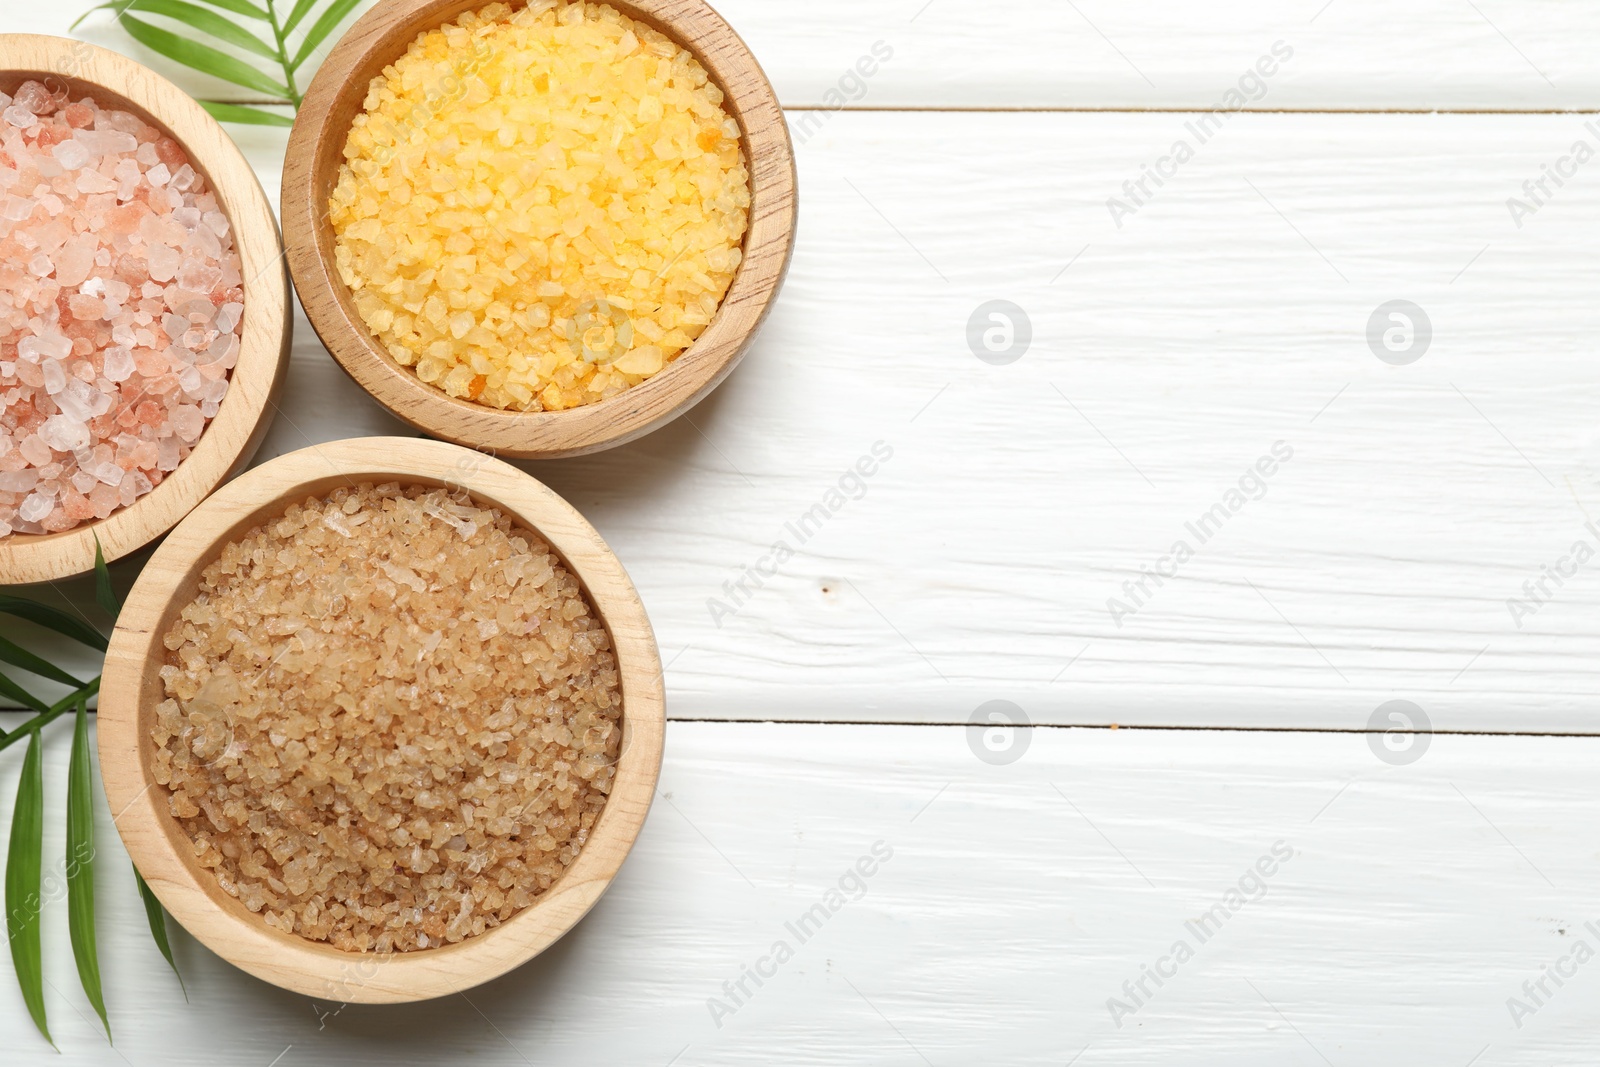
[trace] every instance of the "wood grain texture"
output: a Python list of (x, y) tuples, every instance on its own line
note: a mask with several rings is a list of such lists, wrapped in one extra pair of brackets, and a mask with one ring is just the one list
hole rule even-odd
[[(1100, 108), (1189, 109), (1213, 107), (1277, 39), (1291, 44), (1297, 56), (1252, 109), (1369, 110), (1592, 110), (1600, 106), (1600, 76), (1590, 58), (1600, 35), (1600, 13), (1587, 5), (1545, 0), (1513, 4), (1503, 0), (1418, 0), (1403, 5), (1376, 0), (1228, 0), (1205, 4), (1158, 0), (1129, 4), (1106, 0), (1019, 0), (975, 10), (952, 0), (820, 0), (802, 4), (773, 0), (720, 0), (714, 5), (759, 56), (786, 108), (852, 108)], [(131, 41), (108, 16), (96, 16), (79, 29), (85, 38), (159, 65), (166, 62)], [(22, 29), (59, 34), (76, 14), (17, 3), (7, 14)], [(192, 73), (183, 85), (222, 99), (245, 99), (248, 92)], [(892, 48), (894, 57), (870, 76), (860, 77), (856, 66), (878, 40)]]
[[(285, 455), (235, 480), (190, 514), (152, 556), (125, 603), (107, 654), (98, 713), (100, 767), (108, 804), (131, 857), (157, 896), (183, 927), (223, 958), (255, 976), (299, 993), (359, 1003), (395, 1003), (445, 996), (473, 987), (524, 963), (566, 933), (600, 898), (631, 849), (651, 804), (661, 760), (664, 717), (660, 661), (648, 619), (628, 576), (593, 528), (561, 498), (521, 472), (488, 457), (442, 443), (392, 438), (370, 438), (332, 443)], [(498, 507), (546, 539), (580, 582), (613, 642), (623, 698), (623, 742), (612, 791), (577, 860), (543, 897), (498, 927), (454, 945), (384, 956), (340, 951), (269, 927), (219, 887), (214, 873), (197, 867), (186, 834), (167, 811), (166, 794), (152, 778), (154, 708), (164, 697), (159, 671), (166, 658), (160, 641), (196, 590), (201, 572), (227, 544), (295, 502), (342, 485), (396, 479), (418, 484), (463, 487), (481, 503)]]
[[(1578, 116), (1247, 115), (1235, 119), (1119, 230), (1104, 202), (1163, 153), (1191, 115), (843, 115), (798, 149), (809, 197), (784, 298), (738, 374), (686, 419), (612, 453), (526, 466), (580, 508), (628, 563), (660, 634), (676, 717), (964, 721), (983, 700), (1011, 698), (1039, 722), (1362, 728), (1379, 702), (1401, 696), (1421, 703), (1437, 728), (1593, 731), (1600, 643), (1594, 571), (1583, 570), (1518, 627), (1505, 604), (1583, 536), (1600, 488), (1595, 417), (1600, 395), (1584, 341), (1600, 327), (1586, 284), (1600, 190), (1587, 166), (1518, 229), (1505, 202), (1587, 132)], [(305, 329), (263, 455), (401, 427), (350, 384)], [(1105, 606), (1281, 438), (1296, 456), (1146, 607), (1116, 626)], [(1366, 346), (1365, 323), (1380, 301), (1414, 299), (1433, 319), (1432, 350), (1407, 368), (1383, 364)], [(1011, 366), (987, 366), (971, 354), (964, 329), (977, 304), (1002, 296), (1032, 317), (1033, 347)], [(787, 531), (880, 439), (896, 454), (803, 545)], [(781, 538), (797, 552), (729, 617), (710, 609)], [(283, 137), (254, 131), (243, 143), (270, 185)]]
[(289, 141), (283, 175), (282, 212), (296, 290), (317, 333), (338, 362), (371, 395), (405, 422), (435, 437), (509, 457), (549, 458), (594, 452), (640, 437), (693, 407), (731, 373), (774, 304), (789, 264), (796, 218), (795, 166), (787, 127), (773, 91), (756, 60), (731, 28), (700, 0), (640, 0), (615, 5), (625, 14), (651, 24), (691, 51), (725, 92), (725, 107), (741, 127), (750, 183), (749, 223), (740, 264), (714, 319), (693, 344), (652, 379), (598, 403), (560, 411), (509, 412), (451, 397), (396, 363), (371, 335), (334, 263), (335, 236), (326, 214), (352, 120), (360, 113), (371, 79), (406, 51), (416, 36), (478, 6), (477, 0), (402, 0), (373, 9), (347, 32), (322, 66), (310, 87)]
[[(643, 448), (532, 469), (572, 497), (635, 568), (662, 638), (677, 715), (962, 721), (985, 699), (1014, 699), (1037, 721), (1362, 727), (1381, 701), (1408, 696), (1448, 728), (1593, 730), (1600, 634), (1593, 571), (1565, 581), (1534, 614), (1514, 620), (1506, 604), (1582, 538), (1600, 486), (1593, 415), (1600, 400), (1585, 341), (1600, 323), (1584, 289), (1600, 187), (1577, 178), (1518, 230), (1504, 201), (1587, 131), (1570, 116), (1244, 116), (1216, 137), (1119, 230), (1105, 203), (1185, 130), (1182, 115), (841, 115), (799, 153), (808, 204), (787, 297), (741, 373), (692, 424), (662, 431)], [(1386, 365), (1367, 346), (1367, 320), (1382, 302), (1416, 300), (1433, 319), (1432, 350), (1410, 367)], [(1011, 366), (987, 366), (968, 349), (967, 320), (983, 301), (1014, 300), (1032, 317), (1033, 347)], [(1295, 454), (1206, 544), (1187, 530), (1280, 440)], [(895, 456), (802, 544), (791, 529), (881, 439)], [(1133, 615), (1114, 620), (1107, 603), (1185, 538), (1197, 554)], [(728, 592), (782, 540), (797, 552), (745, 598)]]
[(270, 424), (274, 400), (286, 372), (292, 335), (287, 276), (277, 226), (255, 172), (219, 124), (178, 87), (116, 53), (66, 38), (0, 33), (0, 90), (10, 91), (27, 79), (51, 80), (71, 88), (74, 98), (91, 94), (102, 106), (128, 109), (169, 134), (186, 148), (193, 166), (203, 174), (231, 223), (243, 275), (244, 303), (240, 351), (223, 404), (188, 457), (150, 493), (110, 516), (54, 535), (12, 535), (0, 540), (0, 586), (50, 581), (90, 571), (94, 565), (97, 539), (109, 561), (140, 549), (163, 534), (228, 477), (249, 462)]
[[(1586, 923), (1600, 918), (1600, 861), (1583, 842), (1600, 808), (1594, 739), (1440, 737), (1410, 766), (1384, 764), (1359, 736), (1036, 729), (1023, 757), (1006, 767), (979, 762), (961, 728), (672, 723), (656, 809), (610, 893), (568, 937), (519, 971), (462, 996), (400, 1009), (282, 993), (228, 966), (180, 930), (174, 946), (191, 994), (187, 1005), (149, 938), (108, 811), (100, 807), (101, 952), (117, 1049), (108, 1049), (71, 977), (64, 902), (44, 911), (49, 1007), (66, 1064), (216, 1064), (301, 1064), (482, 1063), (701, 1065), (879, 1065), (994, 1063), (1089, 1067), (1215, 1064), (1255, 1067), (1444, 1064), (1588, 1064), (1599, 1019), (1591, 961), (1516, 1027), (1506, 1002), (1583, 942), (1600, 948)], [(803, 945), (789, 929), (880, 841), (893, 853)], [(1279, 841), (1293, 853), (1203, 945), (1185, 926), (1221, 902)], [(1195, 954), (1118, 1028), (1106, 1005), (1183, 937)], [(718, 1027), (707, 1005), (784, 939), (795, 953)], [(24, 1063), (36, 1046), (13, 983), (0, 982), (0, 1031)], [(45, 778), (63, 782), (70, 729), (50, 734)], [(59, 812), (47, 816), (46, 856), (61, 855)], [(17, 764), (0, 768), (0, 794), (14, 788)]]

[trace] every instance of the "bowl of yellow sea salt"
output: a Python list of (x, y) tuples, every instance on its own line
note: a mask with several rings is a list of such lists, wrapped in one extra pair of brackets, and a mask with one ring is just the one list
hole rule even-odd
[(560, 0), (485, 5), (459, 0), (402, 0), (373, 8), (335, 47), (310, 87), (291, 136), (283, 181), (282, 216), (292, 275), (314, 330), (348, 373), (392, 413), (435, 437), (513, 457), (558, 457), (602, 450), (656, 429), (706, 396), (735, 366), (774, 302), (789, 261), (795, 220), (795, 173), (787, 128), (771, 86), (745, 44), (711, 8), (695, 0), (640, 0), (612, 3)]

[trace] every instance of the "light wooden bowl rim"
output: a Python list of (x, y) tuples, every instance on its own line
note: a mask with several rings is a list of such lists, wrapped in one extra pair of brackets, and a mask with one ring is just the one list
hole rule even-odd
[(14, 534), (0, 539), (0, 586), (50, 581), (93, 570), (97, 538), (107, 561), (128, 555), (161, 536), (253, 456), (265, 434), (286, 369), (292, 333), (287, 274), (279, 232), (268, 201), (254, 171), (220, 124), (183, 91), (151, 70), (109, 50), (67, 38), (26, 34), (0, 34), (0, 89), (30, 78), (66, 83), (75, 98), (91, 94), (103, 105), (132, 111), (179, 141), (216, 196), (229, 220), (240, 257), (245, 294), (240, 353), (223, 404), (188, 457), (155, 488), (131, 506), (61, 533), (36, 535)]
[(714, 319), (693, 345), (652, 378), (600, 403), (556, 412), (508, 412), (453, 398), (396, 364), (370, 335), (333, 264), (333, 235), (326, 207), (348, 131), (373, 75), (402, 54), (417, 34), (487, 4), (486, 0), (387, 0), (356, 21), (327, 57), (309, 88), (291, 134), (284, 168), (281, 209), (291, 272), (312, 327), (347, 373), (396, 416), (432, 436), (518, 458), (551, 458), (593, 452), (624, 443), (659, 427), (699, 402), (733, 370), (771, 308), (789, 265), (796, 219), (795, 166), (787, 125), (775, 94), (759, 64), (735, 31), (704, 0), (607, 0), (617, 11), (655, 26), (692, 51), (725, 93), (725, 106), (741, 126), (751, 185), (751, 205), (742, 261)]
[[(642, 603), (622, 566), (592, 526), (566, 501), (529, 475), (496, 459), (448, 444), (411, 438), (362, 438), (315, 446), (281, 456), (240, 476), (194, 510), (157, 549), (129, 594), (109, 644), (98, 706), (98, 749), (105, 794), (128, 853), (164, 906), (185, 929), (227, 961), (264, 980), (295, 992), (340, 1002), (401, 1003), (452, 994), (497, 977), (537, 955), (576, 924), (605, 891), (637, 838), (654, 794), (664, 743), (664, 694), (658, 649)], [(228, 543), (298, 500), (363, 480), (458, 486), (545, 537), (576, 575), (612, 638), (623, 690), (623, 745), (612, 793), (575, 862), (543, 897), (499, 926), (457, 944), (384, 956), (340, 950), (273, 929), (220, 889), (213, 874), (195, 865), (188, 837), (168, 812), (165, 791), (150, 778), (154, 707), (163, 698), (159, 672), (167, 657), (161, 638), (196, 588), (198, 575)]]

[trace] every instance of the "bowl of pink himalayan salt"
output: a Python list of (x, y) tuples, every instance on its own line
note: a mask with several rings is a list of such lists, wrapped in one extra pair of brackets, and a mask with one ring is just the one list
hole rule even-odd
[(267, 199), (249, 164), (218, 123), (178, 87), (121, 55), (77, 41), (38, 35), (0, 34), (0, 586), (48, 581), (92, 570), (97, 547), (112, 561), (157, 540), (250, 459), (263, 436), (286, 365), (292, 325), (281, 239)]

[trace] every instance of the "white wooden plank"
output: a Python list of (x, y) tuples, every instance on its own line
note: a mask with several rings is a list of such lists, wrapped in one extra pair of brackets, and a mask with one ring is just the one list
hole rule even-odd
[[(974, 758), (962, 728), (680, 724), (671, 725), (661, 796), (616, 886), (576, 931), (535, 962), (464, 997), (398, 1009), (345, 1008), (279, 992), (225, 965), (181, 932), (174, 936), (191, 997), (186, 1005), (148, 938), (114, 830), (99, 826), (100, 937), (116, 1050), (96, 1033), (72, 972), (63, 905), (45, 911), (49, 1011), (65, 1064), (347, 1064), (426, 1063), (831, 1064), (936, 1063), (1079, 1064), (1484, 1064), (1588, 1062), (1599, 1017), (1591, 962), (1515, 1026), (1506, 1002), (1559, 960), (1598, 947), (1600, 860), (1582, 841), (1599, 809), (1592, 739), (1436, 737), (1418, 762), (1397, 766), (1377, 760), (1361, 736), (1039, 730), (1018, 762), (994, 767)], [(804, 945), (787, 929), (880, 840), (893, 854)], [(1181, 940), (1195, 953), (1118, 1028), (1106, 1003)], [(795, 954), (717, 1026), (707, 1005), (781, 939)], [(0, 1035), (13, 1062), (44, 1061), (7, 971), (0, 962)], [(1187, 926), (1242, 883), (1248, 896), (1203, 943)], [(52, 732), (47, 773), (53, 796), (64, 781), (67, 732)], [(1274, 847), (1294, 853), (1261, 879), (1249, 876)], [(49, 814), (51, 855), (61, 851), (59, 804)], [(6, 761), (0, 793), (15, 787), (15, 761)]]
[[(1401, 5), (1375, 0), (1243, 0), (1199, 5), (1167, 0), (1141, 2), (1029, 0), (974, 8), (948, 0), (826, 0), (800, 5), (774, 0), (724, 0), (716, 5), (761, 59), (785, 105), (794, 108), (1209, 108), (1223, 105), (1225, 96), (1281, 40), (1294, 57), (1259, 87), (1247, 78), (1242, 91), (1250, 108), (1539, 110), (1600, 108), (1600, 79), (1590, 58), (1600, 34), (1600, 13), (1589, 6), (1546, 0), (1515, 4), (1502, 0), (1437, 0)], [(63, 34), (80, 10), (5, 0), (6, 30)], [(167, 70), (173, 66), (116, 30), (109, 15), (97, 13), (78, 34)], [(231, 100), (249, 93), (190, 73), (178, 74), (184, 87)], [(880, 42), (888, 61), (875, 65), (872, 47)]]
[[(1244, 115), (1214, 137), (1119, 230), (1105, 201), (1185, 130), (1183, 117), (1159, 114), (841, 114), (801, 149), (802, 223), (792, 273), (776, 311), (741, 370), (692, 415), (636, 444), (592, 457), (529, 466), (594, 520), (641, 586), (668, 661), (669, 709), (676, 717), (963, 721), (985, 699), (1013, 699), (1038, 722), (1359, 727), (1390, 697), (1416, 700), (1440, 729), (1593, 730), (1600, 638), (1593, 566), (1577, 572), (1534, 615), (1514, 620), (1506, 604), (1583, 537), (1600, 489), (1588, 340), (1600, 325), (1581, 265), (1595, 242), (1599, 187), (1583, 169), (1517, 229), (1505, 201), (1579, 138), (1600, 142), (1575, 116)], [(264, 454), (397, 426), (342, 378), (301, 318), (288, 389)], [(1033, 347), (1009, 367), (981, 363), (967, 347), (967, 316), (992, 298), (1015, 300), (1032, 317)], [(1380, 362), (1364, 339), (1370, 313), (1397, 297), (1423, 305), (1436, 334), (1427, 355), (1408, 367)], [(1281, 439), (1295, 455), (1207, 545), (1186, 530)], [(804, 544), (789, 530), (879, 440), (895, 455)], [(1198, 554), (1119, 627), (1107, 604), (1181, 538)], [(726, 592), (782, 538), (797, 553), (743, 603)], [(248, 146), (272, 186), (277, 134), (253, 130)]]

